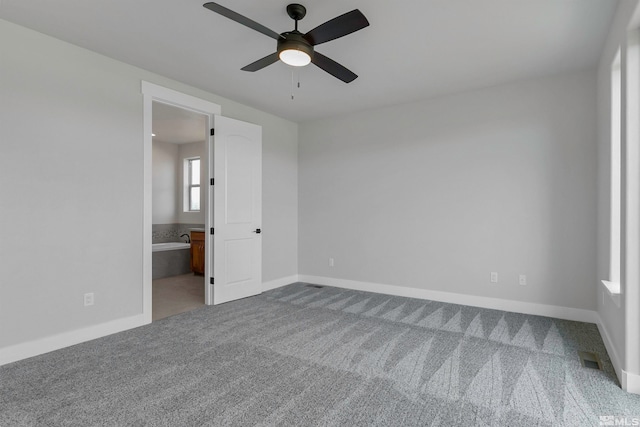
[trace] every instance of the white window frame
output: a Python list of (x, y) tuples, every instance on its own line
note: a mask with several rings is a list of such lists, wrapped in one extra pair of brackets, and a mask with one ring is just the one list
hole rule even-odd
[(611, 90), (610, 101), (611, 105), (610, 130), (610, 213), (609, 229), (610, 235), (609, 260), (609, 271), (608, 280), (602, 280), (603, 285), (616, 306), (620, 307), (621, 283), (621, 246), (622, 194), (621, 190), (622, 176), (622, 128), (623, 124), (622, 115), (624, 111), (622, 103), (623, 78), (622, 73), (621, 47), (617, 52), (611, 65), (610, 75), (611, 79)]
[[(198, 184), (193, 184), (192, 179), (192, 162), (196, 160), (200, 163), (201, 168), (202, 166), (202, 162), (200, 156), (185, 158), (183, 166), (184, 172), (184, 212), (200, 212), (200, 209), (195, 210), (191, 209), (192, 203), (191, 196), (191, 192), (192, 188), (198, 188), (200, 192), (201, 190), (202, 183)], [(200, 202), (200, 206), (202, 206), (202, 196)], [(200, 172), (202, 175), (202, 168)]]

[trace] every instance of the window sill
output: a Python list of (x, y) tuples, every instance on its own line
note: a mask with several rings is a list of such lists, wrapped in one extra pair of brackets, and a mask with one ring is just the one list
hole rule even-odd
[(610, 297), (618, 308), (620, 307), (621, 293), (620, 287), (620, 283), (607, 281), (605, 280), (601, 280), (602, 285), (603, 285)]

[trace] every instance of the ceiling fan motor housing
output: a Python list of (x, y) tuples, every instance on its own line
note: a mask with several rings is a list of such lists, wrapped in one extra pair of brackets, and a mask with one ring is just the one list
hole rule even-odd
[(312, 60), (314, 51), (313, 47), (303, 38), (303, 34), (297, 31), (288, 32), (282, 33), (283, 38), (278, 39), (277, 50), (279, 56), (282, 52), (286, 50), (298, 50), (303, 52), (307, 54)]

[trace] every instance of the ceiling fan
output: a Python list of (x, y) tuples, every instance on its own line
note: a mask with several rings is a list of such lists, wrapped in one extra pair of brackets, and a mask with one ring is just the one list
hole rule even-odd
[(286, 9), (287, 13), (295, 22), (295, 29), (280, 34), (242, 15), (214, 2), (209, 2), (202, 5), (206, 8), (230, 19), (277, 40), (277, 51), (242, 68), (242, 70), (252, 72), (257, 71), (280, 60), (289, 65), (296, 66), (304, 66), (312, 63), (337, 78), (348, 84), (359, 76), (340, 64), (314, 50), (314, 46), (342, 37), (369, 26), (367, 19), (357, 8), (353, 10), (328, 21), (305, 33), (298, 32), (298, 21), (304, 18), (306, 14), (306, 8), (299, 4), (289, 4)]

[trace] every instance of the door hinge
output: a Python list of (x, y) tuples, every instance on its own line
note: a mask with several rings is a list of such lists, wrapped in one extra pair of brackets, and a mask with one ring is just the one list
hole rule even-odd
[(214, 282), (214, 278), (212, 277), (210, 277), (210, 284), (212, 284), (213, 286)]
[(210, 130), (210, 135), (213, 136), (215, 135), (215, 130), (216, 129), (212, 128)]
[(210, 234), (213, 235), (214, 235), (214, 229), (212, 226), (210, 229)]
[(214, 185), (214, 178), (211, 178), (210, 181), (210, 185)]

